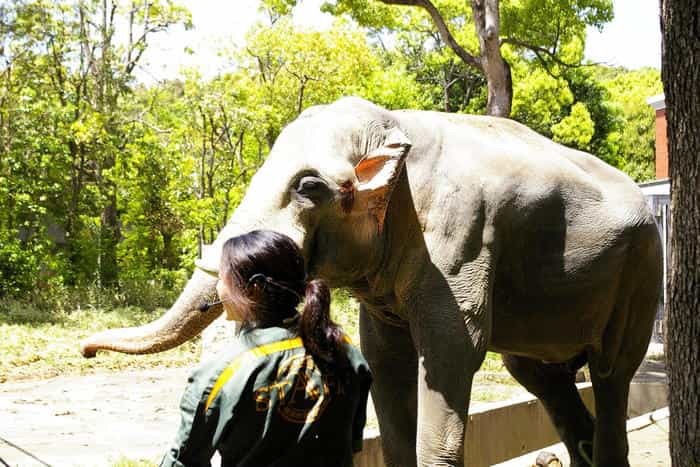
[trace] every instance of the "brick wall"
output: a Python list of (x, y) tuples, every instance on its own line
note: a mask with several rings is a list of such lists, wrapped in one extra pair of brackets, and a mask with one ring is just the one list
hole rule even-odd
[(655, 126), (656, 134), (655, 149), (656, 155), (655, 165), (656, 169), (656, 179), (664, 179), (669, 177), (668, 158), (667, 133), (666, 112), (665, 108), (656, 110), (656, 122)]

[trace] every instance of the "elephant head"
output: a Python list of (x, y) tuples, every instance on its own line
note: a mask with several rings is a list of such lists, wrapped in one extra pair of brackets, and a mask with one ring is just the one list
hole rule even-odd
[(355, 98), (345, 98), (329, 105), (310, 108), (284, 129), (275, 143), (266, 161), (253, 178), (245, 196), (227, 224), (197, 262), (197, 268), (177, 301), (160, 319), (141, 327), (110, 330), (94, 335), (82, 343), (82, 354), (87, 357), (94, 356), (97, 350), (109, 350), (138, 354), (158, 352), (173, 348), (198, 334), (220, 314), (221, 306), (214, 307), (204, 312), (200, 311), (202, 302), (214, 299), (219, 260), (222, 246), (227, 239), (254, 229), (274, 230), (290, 236), (302, 250), (310, 275), (327, 280), (331, 286), (347, 285), (363, 276), (367, 268), (381, 257), (381, 240), (387, 208), (411, 144), (391, 113), (366, 101)]

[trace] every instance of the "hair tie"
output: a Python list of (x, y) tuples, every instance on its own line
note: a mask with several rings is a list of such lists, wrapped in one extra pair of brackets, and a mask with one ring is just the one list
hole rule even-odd
[(301, 302), (302, 296), (297, 292), (291, 288), (280, 283), (261, 273), (256, 273), (251, 276), (248, 280), (248, 285), (253, 282), (259, 278), (262, 278), (265, 282), (282, 289), (295, 295)]
[(264, 274), (260, 273), (255, 273), (257, 274), (253, 274), (249, 279), (248, 278), (247, 285), (250, 285), (252, 281), (253, 282), (259, 278), (261, 278), (265, 281), (267, 282), (267, 278)]

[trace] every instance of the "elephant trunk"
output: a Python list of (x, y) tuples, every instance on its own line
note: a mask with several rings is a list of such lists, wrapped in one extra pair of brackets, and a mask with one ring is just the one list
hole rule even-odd
[(200, 311), (204, 302), (214, 300), (216, 296), (216, 288), (217, 278), (212, 274), (196, 269), (182, 293), (171, 308), (161, 317), (155, 321), (139, 327), (116, 329), (109, 330), (92, 335), (81, 343), (81, 354), (87, 358), (95, 357), (97, 350), (108, 350), (132, 354), (142, 354), (155, 353), (171, 349), (189, 340), (197, 335), (221, 314), (222, 305), (213, 306), (206, 311)]

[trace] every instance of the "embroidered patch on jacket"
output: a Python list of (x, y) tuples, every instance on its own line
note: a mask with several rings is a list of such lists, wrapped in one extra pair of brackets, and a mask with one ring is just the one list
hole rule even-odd
[(322, 374), (310, 355), (303, 354), (292, 356), (282, 362), (278, 368), (275, 382), (267, 386), (260, 387), (254, 391), (257, 412), (269, 411), (271, 402), (276, 405), (275, 410), (285, 420), (292, 423), (303, 424), (312, 423), (321, 416), (332, 397), (332, 391), (336, 386), (334, 379)]

